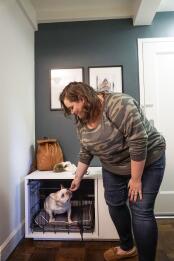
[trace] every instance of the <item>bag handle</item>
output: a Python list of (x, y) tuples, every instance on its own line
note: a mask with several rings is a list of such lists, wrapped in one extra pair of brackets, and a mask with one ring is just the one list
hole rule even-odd
[(46, 142), (52, 143), (57, 142), (57, 139), (50, 139), (47, 137), (42, 138), (44, 139), (39, 139), (37, 140), (37, 144), (48, 143)]

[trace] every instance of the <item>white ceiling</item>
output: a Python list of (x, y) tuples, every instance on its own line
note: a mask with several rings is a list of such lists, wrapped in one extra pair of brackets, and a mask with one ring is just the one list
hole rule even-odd
[(133, 20), (133, 25), (150, 25), (157, 12), (170, 11), (174, 11), (174, 0), (30, 0), (33, 6), (36, 11), (37, 22), (40, 23), (61, 22), (68, 21), (79, 21), (98, 20), (109, 19), (132, 18)]

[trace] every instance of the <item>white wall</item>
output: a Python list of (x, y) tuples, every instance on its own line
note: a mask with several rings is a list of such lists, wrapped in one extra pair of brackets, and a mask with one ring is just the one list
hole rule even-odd
[(24, 176), (28, 173), (31, 162), (31, 153), (35, 140), (35, 126), (34, 83), (34, 28), (19, 4), (17, 0), (0, 0), (0, 260), (6, 260), (8, 254), (11, 252), (23, 235), (24, 205)]

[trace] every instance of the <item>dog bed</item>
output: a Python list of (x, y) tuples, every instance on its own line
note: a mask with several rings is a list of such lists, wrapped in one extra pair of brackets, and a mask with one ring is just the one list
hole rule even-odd
[(49, 216), (43, 208), (35, 217), (33, 221), (32, 227), (34, 231), (42, 231), (47, 232), (45, 231), (54, 232), (58, 232), (62, 231), (63, 232), (65, 231), (78, 232), (82, 230), (85, 232), (91, 232), (91, 231), (94, 227), (94, 207), (92, 203), (91, 202), (89, 203), (84, 205), (78, 206), (72, 206), (72, 211), (71, 218), (73, 222), (69, 225), (67, 218), (67, 213), (62, 214), (58, 214), (54, 216), (55, 220), (54, 222), (49, 223)]

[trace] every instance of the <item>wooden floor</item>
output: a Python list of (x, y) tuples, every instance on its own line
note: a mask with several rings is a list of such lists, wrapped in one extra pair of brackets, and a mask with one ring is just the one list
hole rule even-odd
[[(104, 261), (103, 254), (104, 251), (109, 248), (116, 245), (116, 243), (112, 241), (103, 241), (69, 241), (40, 241), (29, 239), (23, 239), (8, 259), (8, 261)], [(159, 232), (159, 238), (157, 256), (156, 261), (174, 261), (174, 219), (162, 219), (158, 220)], [(129, 258), (128, 261), (137, 261), (137, 258)]]

